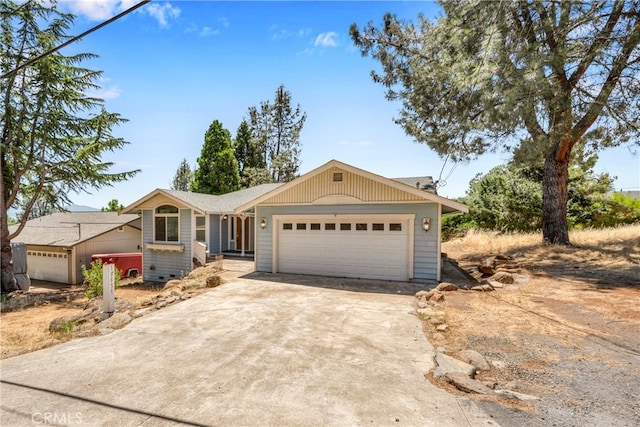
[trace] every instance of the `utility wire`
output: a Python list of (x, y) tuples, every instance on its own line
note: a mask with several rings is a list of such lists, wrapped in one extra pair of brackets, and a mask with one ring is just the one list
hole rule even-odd
[(132, 12), (142, 6), (150, 2), (152, 0), (144, 0), (139, 3), (126, 10), (104, 22), (94, 27), (93, 27), (79, 35), (72, 38), (58, 46), (47, 51), (30, 59), (13, 69), (3, 74), (0, 78), (4, 79), (15, 74), (22, 69), (49, 55), (50, 55), (72, 43), (101, 28), (111, 23)]

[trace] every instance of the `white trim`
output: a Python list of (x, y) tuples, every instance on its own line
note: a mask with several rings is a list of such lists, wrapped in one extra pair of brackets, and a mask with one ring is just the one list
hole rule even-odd
[(391, 221), (406, 222), (408, 238), (407, 276), (410, 281), (414, 276), (414, 254), (415, 222), (416, 214), (318, 214), (277, 214), (272, 216), (272, 273), (278, 273), (278, 238), (280, 227), (280, 223), (286, 221), (309, 220), (309, 219), (321, 221), (323, 220), (338, 221), (342, 219), (351, 221), (358, 220), (364, 222), (369, 220), (376, 221)]
[[(234, 212), (238, 213), (257, 205), (264, 201), (293, 187), (333, 167), (342, 169), (353, 174), (359, 175), (374, 181), (419, 197), (422, 199), (441, 204), (465, 213), (468, 213), (468, 207), (463, 204), (434, 194), (394, 180), (355, 167), (335, 160), (330, 161), (319, 167), (263, 195), (236, 208)], [(383, 200), (376, 203), (386, 203)]]
[(180, 252), (184, 252), (184, 244), (175, 244), (151, 243), (147, 243), (145, 247), (148, 250), (163, 251)]
[[(154, 243), (165, 244), (177, 244), (181, 242), (181, 213), (180, 213), (182, 209), (180, 207), (165, 203), (160, 203), (152, 208), (152, 237)], [(169, 217), (173, 218), (174, 217), (178, 219), (178, 225), (177, 227), (178, 237), (177, 241), (162, 240), (156, 240), (155, 223), (156, 215), (160, 217), (169, 218)], [(170, 206), (174, 207), (178, 210), (177, 214), (171, 213), (172, 214), (155, 214), (157, 209), (163, 206)], [(165, 219), (165, 233), (168, 234), (167, 224)], [(191, 240), (195, 240), (193, 235)], [(193, 216), (193, 209), (192, 214)]]

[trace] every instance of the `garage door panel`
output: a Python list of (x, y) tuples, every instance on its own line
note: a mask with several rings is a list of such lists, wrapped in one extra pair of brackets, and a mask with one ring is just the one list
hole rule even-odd
[(27, 260), (28, 274), (33, 279), (50, 281), (64, 283), (68, 283), (68, 259), (66, 254), (37, 251), (30, 251)]
[[(362, 217), (357, 220), (358, 224), (366, 224), (366, 230), (356, 230), (356, 222), (338, 217), (329, 221), (336, 224), (336, 230), (325, 230), (324, 223), (316, 218), (291, 220), (292, 228), (284, 230), (281, 224), (278, 228), (278, 271), (282, 272), (336, 276), (393, 280), (408, 280), (409, 232), (408, 221), (402, 222), (402, 231), (390, 231), (389, 222), (397, 224), (399, 220), (385, 221), (385, 231), (372, 230), (372, 223), (383, 223), (382, 217), (371, 220)], [(310, 223), (314, 222), (323, 224), (320, 230), (311, 230)], [(340, 224), (351, 224), (351, 230), (340, 230)], [(308, 225), (298, 227), (298, 223)]]

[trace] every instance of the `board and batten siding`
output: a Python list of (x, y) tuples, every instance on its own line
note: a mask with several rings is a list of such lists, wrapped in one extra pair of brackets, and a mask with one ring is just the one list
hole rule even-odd
[[(439, 226), (438, 205), (434, 203), (404, 203), (400, 204), (364, 204), (342, 205), (308, 205), (266, 206), (260, 205), (256, 207), (256, 216), (258, 223), (261, 217), (267, 217), (267, 226), (264, 230), (256, 226), (256, 252), (255, 267), (256, 271), (271, 272), (273, 255), (273, 215), (331, 215), (360, 214), (364, 216), (375, 214), (415, 214), (414, 228), (413, 267), (413, 281), (426, 282), (437, 282), (439, 270), (438, 264), (439, 260)], [(422, 228), (422, 220), (425, 216), (431, 218), (431, 228), (429, 232), (425, 232)]]
[(146, 245), (155, 243), (154, 241), (153, 210), (149, 209), (142, 210), (143, 232), (143, 275), (145, 280), (162, 282), (187, 275), (193, 269), (192, 254), (192, 211), (189, 209), (179, 209), (179, 241), (174, 245), (182, 245), (184, 249), (182, 252), (174, 251), (149, 250)]
[(221, 226), (220, 221), (220, 215), (216, 214), (210, 214), (208, 224), (209, 229), (208, 230), (209, 235), (208, 246), (208, 250), (210, 254), (220, 253), (220, 245), (221, 241), (220, 236), (220, 231)]
[[(423, 198), (383, 183), (375, 181), (363, 176), (351, 173), (336, 167), (332, 167), (321, 173), (263, 201), (261, 205), (281, 205), (314, 203), (318, 200), (328, 196), (339, 196), (348, 195), (366, 203), (417, 201), (422, 201)], [(338, 182), (333, 181), (334, 173), (342, 173), (342, 181)]]

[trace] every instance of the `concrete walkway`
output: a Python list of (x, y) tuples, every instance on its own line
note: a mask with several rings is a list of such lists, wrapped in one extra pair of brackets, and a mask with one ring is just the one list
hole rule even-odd
[(359, 292), (343, 289), (368, 288), (368, 281), (316, 278), (308, 276), (249, 274), (202, 295), (135, 320), (125, 328), (105, 336), (80, 339), (0, 362), (0, 422), (1, 426), (50, 425), (163, 426), (167, 425), (252, 426), (388, 425), (393, 426), (493, 426), (497, 425), (468, 399), (453, 396), (431, 385), (423, 376), (432, 366), (433, 348), (425, 339), (413, 309), (412, 285), (372, 283), (374, 292)]

